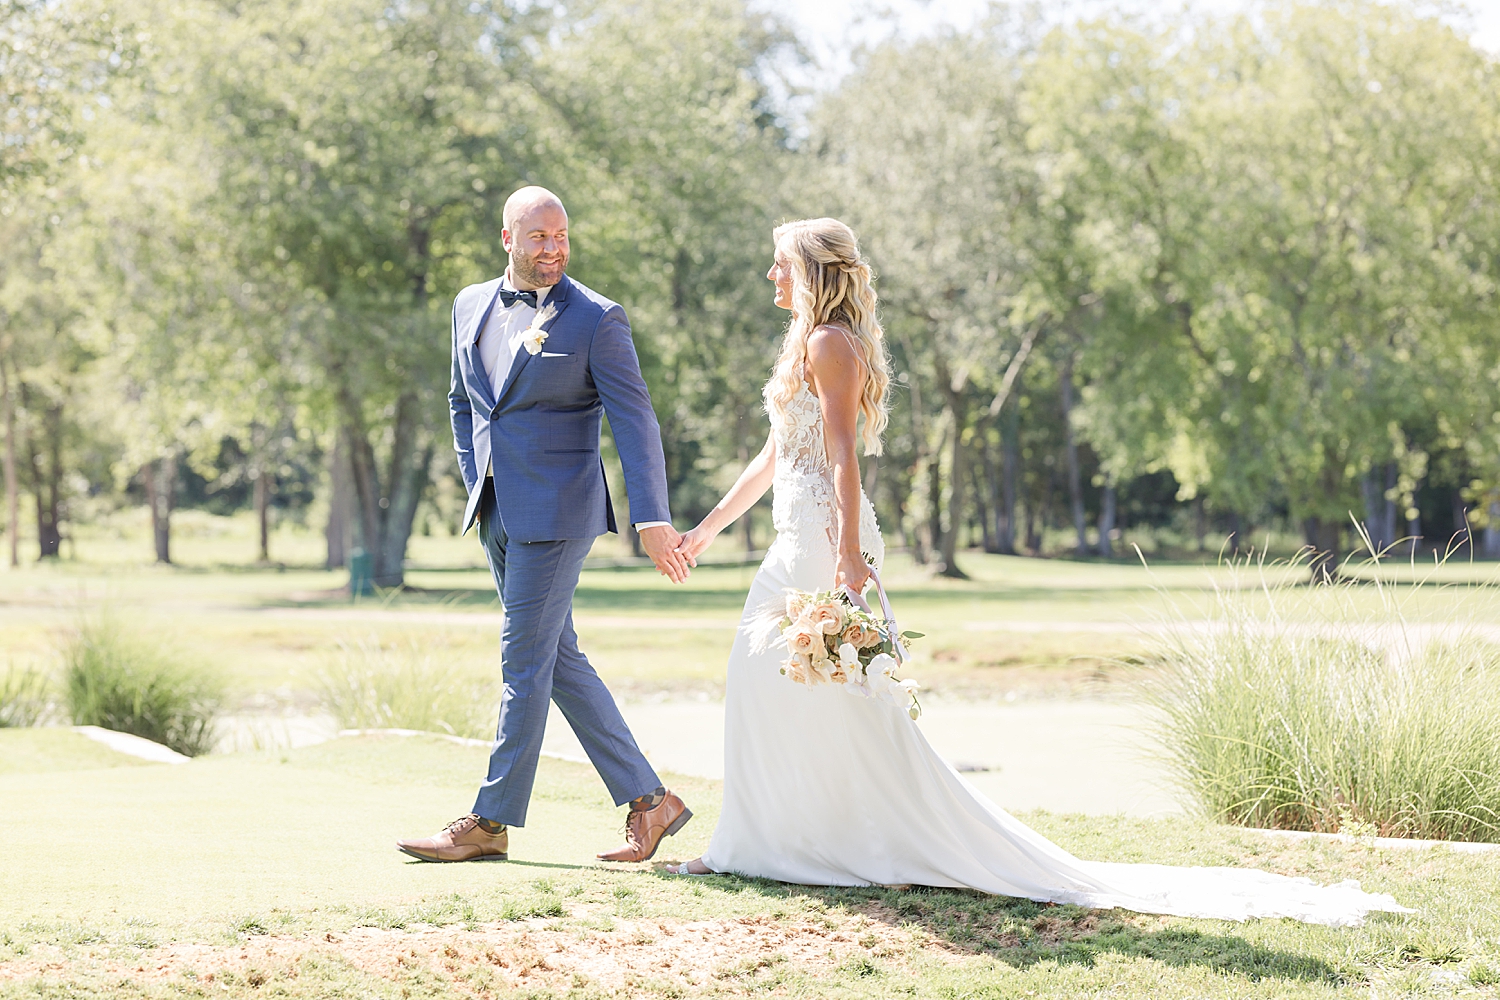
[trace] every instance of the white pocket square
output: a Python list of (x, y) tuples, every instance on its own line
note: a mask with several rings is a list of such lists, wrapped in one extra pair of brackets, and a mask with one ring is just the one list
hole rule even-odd
[(546, 358), (550, 357), (554, 358), (561, 357), (571, 357), (572, 353), (561, 353), (545, 352), (546, 351), (540, 353), (540, 357)]

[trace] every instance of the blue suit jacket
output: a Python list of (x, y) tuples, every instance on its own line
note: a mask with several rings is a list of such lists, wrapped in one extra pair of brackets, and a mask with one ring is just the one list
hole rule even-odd
[(496, 397), (477, 348), (480, 333), (498, 302), (500, 278), (462, 289), (454, 302), (452, 371), (449, 399), (455, 446), (468, 497), (461, 530), (466, 533), (476, 520), (486, 469), (492, 467), (498, 511), (507, 536), (521, 542), (593, 538), (616, 527), (600, 454), (601, 416), (607, 412), (624, 471), (632, 523), (670, 520), (660, 429), (639, 366), (623, 307), (564, 276), (546, 299), (558, 312), (546, 325), (549, 335), (538, 356), (519, 349)]

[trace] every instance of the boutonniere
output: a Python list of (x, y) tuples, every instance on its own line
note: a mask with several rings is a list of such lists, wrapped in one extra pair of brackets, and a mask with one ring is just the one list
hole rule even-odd
[(541, 328), (556, 315), (556, 309), (553, 304), (549, 303), (535, 315), (530, 326), (523, 334), (522, 343), (526, 351), (533, 356), (541, 353), (542, 347), (550, 333)]

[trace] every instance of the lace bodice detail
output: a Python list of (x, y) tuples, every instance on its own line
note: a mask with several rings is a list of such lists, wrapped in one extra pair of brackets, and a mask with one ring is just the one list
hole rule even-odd
[(783, 414), (773, 414), (772, 421), (776, 444), (776, 474), (779, 479), (784, 473), (798, 475), (814, 475), (828, 478), (831, 486), (831, 471), (826, 452), (820, 403), (804, 382), (786, 405)]
[[(796, 544), (803, 538), (837, 545), (836, 503), (832, 471), (827, 455), (820, 401), (800, 379), (799, 388), (780, 413), (770, 408), (776, 455), (773, 482), (773, 524), (779, 536)], [(862, 491), (859, 533), (862, 550), (883, 562), (883, 545), (872, 505)]]

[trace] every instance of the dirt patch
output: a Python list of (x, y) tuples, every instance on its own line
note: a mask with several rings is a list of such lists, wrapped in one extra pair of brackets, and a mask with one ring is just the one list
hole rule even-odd
[(60, 951), (37, 946), (26, 957), (0, 963), (0, 981), (36, 979), (69, 980), (81, 975), (148, 984), (190, 979), (202, 983), (229, 978), (257, 987), (272, 979), (295, 978), (309, 960), (342, 962), (367, 975), (393, 980), (420, 972), (442, 977), (460, 995), (481, 996), (500, 988), (566, 989), (586, 984), (611, 991), (667, 981), (690, 987), (754, 980), (783, 966), (813, 975), (864, 957), (888, 966), (904, 966), (909, 955), (923, 944), (911, 931), (862, 915), (841, 918), (799, 917), (781, 920), (766, 916), (697, 921), (592, 919), (582, 906), (566, 921), (537, 920), (484, 925), (472, 930), (452, 927), (394, 931), (366, 928), (315, 938), (260, 936), (232, 945), (173, 943), (142, 952), (134, 960), (65, 958)]

